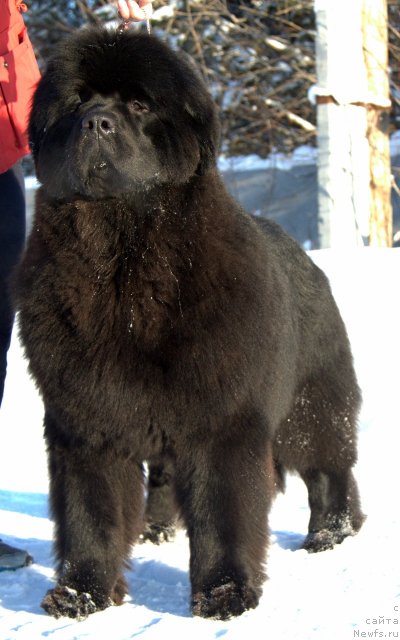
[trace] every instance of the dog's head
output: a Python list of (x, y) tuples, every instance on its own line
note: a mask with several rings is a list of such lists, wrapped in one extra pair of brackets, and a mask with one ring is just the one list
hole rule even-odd
[(196, 174), (203, 174), (214, 167), (219, 138), (219, 126), (215, 106), (199, 75), (189, 62), (152, 36), (126, 31), (119, 33), (101, 29), (87, 29), (64, 41), (42, 77), (34, 98), (29, 129), (30, 140), (38, 177), (51, 197), (62, 199), (80, 197), (95, 199), (112, 197), (161, 184), (181, 185)]

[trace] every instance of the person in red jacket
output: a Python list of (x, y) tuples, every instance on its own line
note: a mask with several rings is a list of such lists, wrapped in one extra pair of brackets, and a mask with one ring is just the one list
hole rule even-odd
[[(3, 395), (7, 361), (7, 352), (9, 347), (14, 317), (10, 298), (9, 285), (10, 275), (21, 254), (25, 239), (25, 204), (24, 181), (20, 161), (29, 151), (27, 135), (27, 128), (31, 99), (40, 74), (33, 50), (21, 13), (26, 10), (26, 5), (16, 0), (0, 0), (0, 406)], [(0, 540), (0, 569), (13, 569), (30, 564), (33, 560), (27, 552), (8, 545)]]
[(17, 0), (0, 0), (0, 406), (2, 401), (6, 371), (6, 358), (9, 345), (13, 320), (13, 314), (10, 302), (8, 282), (10, 274), (22, 251), (25, 237), (25, 209), (24, 182), (20, 161), (29, 151), (27, 129), (30, 106), (33, 93), (40, 76), (38, 67), (21, 13), (27, 6)]

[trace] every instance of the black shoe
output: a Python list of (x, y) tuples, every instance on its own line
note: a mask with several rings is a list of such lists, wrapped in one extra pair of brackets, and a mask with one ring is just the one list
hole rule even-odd
[(25, 551), (11, 546), (7, 544), (0, 540), (0, 571), (7, 570), (12, 570), (23, 567), (28, 566), (33, 563), (33, 558)]

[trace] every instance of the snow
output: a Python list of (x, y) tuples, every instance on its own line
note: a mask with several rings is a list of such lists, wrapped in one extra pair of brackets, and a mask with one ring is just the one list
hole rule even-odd
[(40, 184), (37, 179), (36, 176), (28, 176), (26, 177), (25, 178), (25, 188), (27, 191), (37, 189), (40, 185)]
[(188, 545), (184, 532), (180, 533), (174, 542), (155, 547), (150, 544), (138, 546), (133, 550), (133, 570), (128, 572), (129, 596), (123, 606), (111, 608), (78, 622), (65, 618), (54, 620), (40, 609), (41, 598), (53, 583), (53, 561), (51, 553), (52, 526), (47, 513), (47, 473), (41, 426), (43, 407), (32, 381), (28, 376), (22, 351), (15, 333), (9, 355), (9, 367), (4, 400), (0, 415), (3, 444), (0, 451), (0, 535), (4, 541), (28, 549), (36, 561), (31, 567), (12, 572), (0, 572), (0, 640), (76, 639), (117, 640), (181, 637), (196, 640), (226, 639), (323, 640), (348, 640), (358, 637), (397, 637), (400, 600), (400, 579), (398, 545), (400, 537), (400, 515), (398, 505), (400, 467), (398, 460), (400, 345), (398, 330), (400, 326), (400, 301), (399, 297), (400, 249), (358, 249), (346, 252), (329, 250), (311, 252), (311, 256), (327, 273), (347, 326), (354, 353), (355, 363), (364, 398), (360, 419), (359, 460), (356, 471), (367, 521), (358, 535), (348, 539), (331, 551), (310, 555), (300, 548), (306, 532), (309, 513), (305, 488), (298, 478), (290, 477), (285, 495), (277, 498), (270, 517), (271, 543), (268, 556), (268, 579), (259, 608), (227, 623), (192, 618), (189, 610)]
[[(318, 149), (309, 145), (301, 145), (288, 154), (273, 152), (266, 158), (262, 158), (256, 154), (252, 154), (244, 156), (227, 157), (222, 153), (218, 160), (218, 167), (221, 172), (229, 172), (250, 171), (276, 169), (283, 171), (289, 171), (295, 166), (314, 165), (317, 163), (318, 153)], [(389, 141), (390, 145), (390, 153), (391, 157), (400, 155), (400, 130), (394, 132), (391, 136)], [(309, 91), (309, 99), (312, 103), (317, 93), (317, 88), (314, 84)]]
[(228, 157), (221, 155), (218, 161), (218, 167), (221, 172), (230, 171), (249, 171), (273, 169), (279, 169), (283, 171), (289, 171), (295, 166), (312, 164), (316, 164), (317, 158), (317, 149), (305, 144), (295, 149), (291, 154), (273, 153), (266, 158), (262, 158), (256, 154), (252, 154), (245, 156)]

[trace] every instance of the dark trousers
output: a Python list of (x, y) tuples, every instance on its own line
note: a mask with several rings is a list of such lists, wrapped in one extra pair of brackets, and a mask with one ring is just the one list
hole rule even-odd
[(0, 406), (3, 396), (7, 362), (7, 352), (9, 348), (14, 317), (14, 312), (12, 307), (10, 291), (10, 277), (13, 270), (18, 261), (24, 246), (25, 236), (25, 199), (24, 176), (19, 162), (9, 170), (0, 174)]

